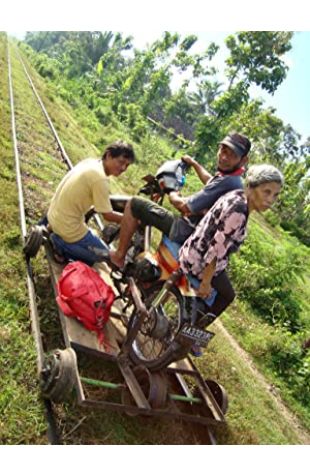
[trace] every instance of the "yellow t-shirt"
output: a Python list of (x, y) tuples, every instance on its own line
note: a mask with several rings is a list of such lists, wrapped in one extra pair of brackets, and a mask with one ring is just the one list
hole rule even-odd
[(83, 238), (89, 230), (85, 223), (84, 218), (87, 211), (94, 205), (97, 212), (105, 213), (113, 211), (111, 205), (109, 198), (109, 180), (104, 171), (102, 159), (94, 159), (90, 158), (84, 160), (79, 163), (63, 178), (58, 187), (50, 205), (47, 216), (54, 232), (60, 236), (65, 241), (70, 243), (75, 242)]

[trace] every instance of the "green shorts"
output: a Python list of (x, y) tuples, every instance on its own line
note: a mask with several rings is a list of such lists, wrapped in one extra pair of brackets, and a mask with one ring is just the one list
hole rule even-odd
[(131, 203), (131, 211), (134, 217), (140, 221), (145, 225), (149, 225), (153, 226), (161, 231), (166, 235), (169, 236), (172, 225), (174, 221), (174, 215), (163, 207), (147, 199), (136, 196), (132, 198)]

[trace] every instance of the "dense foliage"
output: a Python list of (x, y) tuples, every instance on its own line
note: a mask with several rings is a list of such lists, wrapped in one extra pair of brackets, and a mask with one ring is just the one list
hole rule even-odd
[(306, 252), (293, 240), (283, 240), (280, 235), (276, 238), (268, 234), (260, 225), (252, 220), (247, 239), (241, 248), (237, 258), (235, 258), (231, 267), (234, 282), (242, 299), (248, 301), (264, 320), (272, 324), (279, 324), (294, 333), (302, 328), (300, 317), (300, 303), (295, 291), (295, 285), (299, 276), (305, 273), (309, 264)]
[[(140, 141), (147, 133), (151, 125), (149, 118), (161, 123), (165, 128), (179, 138), (179, 143), (211, 169), (214, 165), (214, 157), (218, 142), (228, 130), (236, 129), (247, 134), (254, 143), (251, 161), (273, 163), (283, 169), (287, 184), (277, 209), (282, 227), (295, 235), (306, 244), (310, 244), (309, 192), (310, 186), (308, 176), (310, 162), (309, 153), (309, 141), (300, 145), (300, 136), (291, 125), (284, 124), (272, 108), (265, 108), (261, 100), (252, 100), (249, 95), (249, 87), (254, 84), (273, 94), (285, 78), (288, 69), (282, 56), (291, 49), (292, 33), (267, 31), (239, 32), (226, 38), (229, 55), (226, 60), (226, 87), (216, 80), (216, 56), (220, 46), (212, 43), (201, 53), (190, 53), (198, 38), (191, 34), (183, 38), (177, 33), (166, 32), (145, 50), (138, 50), (133, 47), (132, 38), (110, 32), (27, 32), (26, 41), (38, 54), (34, 54), (28, 47), (28, 53), (42, 76), (56, 83), (58, 94), (74, 106), (82, 102), (93, 111), (102, 124), (108, 124), (118, 119), (129, 127), (134, 140)], [(175, 73), (182, 79), (179, 89), (173, 90), (171, 84)]]

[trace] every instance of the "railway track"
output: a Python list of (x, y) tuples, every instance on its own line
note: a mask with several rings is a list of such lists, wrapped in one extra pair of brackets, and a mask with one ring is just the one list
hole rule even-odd
[[(7, 48), (8, 75), (10, 102), (12, 138), (14, 151), (21, 233), (23, 246), (29, 229), (46, 211), (56, 185), (64, 174), (73, 167), (50, 117), (23, 61), (17, 49), (8, 43)], [(38, 299), (43, 307), (42, 296), (37, 296), (38, 286), (35, 278), (36, 272), (41, 273), (42, 267), (35, 269), (29, 259), (26, 259), (27, 283), (28, 290), (32, 333), (34, 337), (37, 356), (37, 370), (38, 378), (41, 373), (44, 362), (44, 356), (48, 342), (43, 340), (40, 325), (39, 326), (41, 312), (37, 305)], [(52, 404), (49, 399), (43, 399), (47, 424), (47, 436), (50, 444), (61, 444), (58, 432)], [(14, 81), (15, 77), (22, 78), (23, 83), (22, 88), (14, 88)], [(32, 144), (27, 141), (27, 133), (31, 128)], [(99, 217), (95, 216), (97, 227), (102, 228), (102, 223)], [(53, 179), (46, 182), (47, 176)]]
[[(8, 44), (8, 66), (12, 130), (18, 190), (20, 221), (22, 238), (24, 244), (30, 226), (36, 223), (41, 216), (45, 214), (51, 197), (57, 185), (64, 173), (71, 169), (73, 165), (66, 152), (60, 140), (59, 136), (22, 59), (16, 48)], [(49, 343), (42, 333), (39, 322), (43, 320), (41, 313), (42, 307), (42, 298), (37, 296), (38, 286), (44, 287), (41, 282), (35, 282), (36, 271), (42, 274), (42, 263), (34, 262), (38, 269), (34, 269), (32, 263), (28, 258), (26, 262), (27, 274), (27, 284), (30, 301), (31, 324), (37, 352), (37, 367), (38, 377), (41, 373), (44, 365), (44, 355), (48, 347)], [(45, 411), (48, 427), (48, 437), (51, 444), (61, 444), (52, 405), (49, 399), (44, 399)], [(123, 371), (124, 377), (135, 379), (134, 374), (127, 369)], [(99, 229), (103, 228), (100, 218), (95, 215), (95, 223)], [(51, 338), (51, 347), (55, 346), (54, 339), (62, 336), (59, 334)], [(212, 444), (216, 442), (210, 431), (208, 437)], [(31, 144), (27, 139), (27, 132), (31, 129)], [(223, 417), (219, 414), (216, 418), (221, 422)], [(38, 309), (38, 299), (41, 304), (41, 309)], [(136, 392), (141, 391), (136, 384)], [(188, 393), (184, 398), (191, 399)], [(18, 83), (22, 87), (13, 87)], [(218, 404), (214, 399), (215, 408)], [(191, 420), (192, 416), (188, 416), (188, 420)], [(212, 401), (214, 395), (210, 394)], [(108, 402), (107, 407), (112, 407)], [(213, 421), (209, 418), (211, 425)]]
[[(37, 139), (34, 150), (32, 150), (32, 160), (29, 154), (28, 144), (23, 139), (23, 132), (25, 129), (33, 126), (33, 115), (28, 115), (22, 105), (26, 102), (23, 98), (20, 92), (14, 93), (13, 81), (11, 48), (8, 43), (7, 48), (8, 74), (11, 116), (12, 139), (13, 141), (18, 197), (20, 221), (22, 241), (24, 246), (27, 234), (27, 230), (36, 218), (38, 213), (43, 213), (44, 203), (41, 208), (37, 209), (38, 202), (30, 190), (34, 188), (36, 190), (40, 188), (39, 184), (40, 180), (32, 175), (30, 170), (42, 167), (42, 161), (38, 153), (45, 148), (39, 141), (39, 129), (36, 135)], [(36, 348), (37, 358), (37, 373), (40, 374), (42, 370), (44, 358), (44, 351), (41, 330), (39, 324), (40, 319), (38, 310), (33, 267), (29, 259), (26, 260), (27, 282), (29, 297), (31, 326)], [(45, 108), (38, 94), (23, 62), (20, 57), (17, 59), (22, 67), (31, 88), (37, 100), (37, 104), (31, 101), (32, 111), (37, 116), (43, 113), (51, 129), (51, 133), (55, 139), (49, 137), (50, 148), (54, 158), (59, 162), (61, 159), (66, 162), (67, 167), (72, 167), (72, 164), (67, 157)], [(58, 433), (52, 405), (50, 399), (44, 399), (45, 416), (47, 423), (47, 435), (48, 439), (51, 444), (60, 444), (60, 439)], [(23, 182), (28, 184), (27, 191), (24, 191)], [(45, 187), (42, 181), (42, 190)], [(36, 206), (36, 211), (34, 208), (34, 202)]]
[[(8, 75), (10, 102), (12, 138), (14, 151), (20, 222), (22, 241), (24, 246), (29, 228), (38, 221), (45, 213), (57, 184), (65, 173), (73, 167), (73, 163), (69, 158), (43, 102), (22, 58), (17, 49), (8, 43), (7, 48)], [(36, 274), (42, 274), (42, 265), (37, 262), (33, 263), (26, 258), (27, 283), (30, 311), (31, 327), (37, 354), (37, 373), (38, 379), (43, 369), (45, 353), (56, 344), (54, 339), (62, 338), (60, 334), (53, 335), (50, 342), (42, 336), (42, 330), (39, 322), (46, 319), (42, 313), (44, 302), (51, 297), (50, 292), (38, 295), (38, 291), (45, 283), (36, 278)], [(47, 424), (47, 436), (50, 444), (61, 444), (51, 399), (43, 399)], [(99, 217), (95, 214), (94, 219), (98, 228), (102, 229), (103, 225)], [(33, 143), (29, 144), (27, 137), (30, 128)], [(22, 87), (18, 88), (13, 85), (22, 82)], [(42, 304), (38, 309), (38, 302)], [(45, 177), (49, 177), (48, 182)]]

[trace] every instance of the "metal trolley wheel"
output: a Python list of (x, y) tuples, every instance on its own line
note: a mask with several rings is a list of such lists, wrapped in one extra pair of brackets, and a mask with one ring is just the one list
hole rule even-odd
[(47, 398), (56, 403), (64, 402), (69, 397), (76, 382), (76, 375), (77, 367), (76, 354), (72, 348), (68, 348), (64, 350), (57, 349), (45, 358), (40, 376), (40, 386), (43, 397)]
[[(155, 373), (151, 373), (146, 367), (142, 366), (136, 366), (133, 370), (135, 376), (142, 390), (152, 409), (159, 409), (165, 407), (168, 401), (167, 396), (167, 381), (160, 372)], [(129, 389), (130, 388), (125, 387), (122, 391), (121, 397), (122, 401), (122, 404), (127, 405), (133, 406), (133, 409), (126, 411), (126, 415), (133, 416), (137, 415), (137, 411), (135, 411), (136, 404), (134, 399)]]
[(209, 379), (205, 380), (205, 381), (216, 401), (221, 410), (224, 415), (227, 413), (228, 407), (228, 399), (226, 391), (222, 385), (213, 380), (207, 380)]
[(38, 252), (43, 241), (43, 233), (42, 226), (37, 225), (33, 225), (35, 226), (32, 226), (26, 240), (23, 250), (27, 258), (31, 258), (36, 256)]
[[(206, 379), (205, 382), (212, 394), (216, 402), (224, 415), (227, 413), (228, 407), (228, 399), (227, 394), (225, 388), (214, 380)], [(198, 405), (194, 405), (195, 409), (204, 416), (212, 416), (210, 410), (204, 405), (202, 406)], [(200, 397), (200, 390), (196, 387), (193, 393), (194, 397)]]

